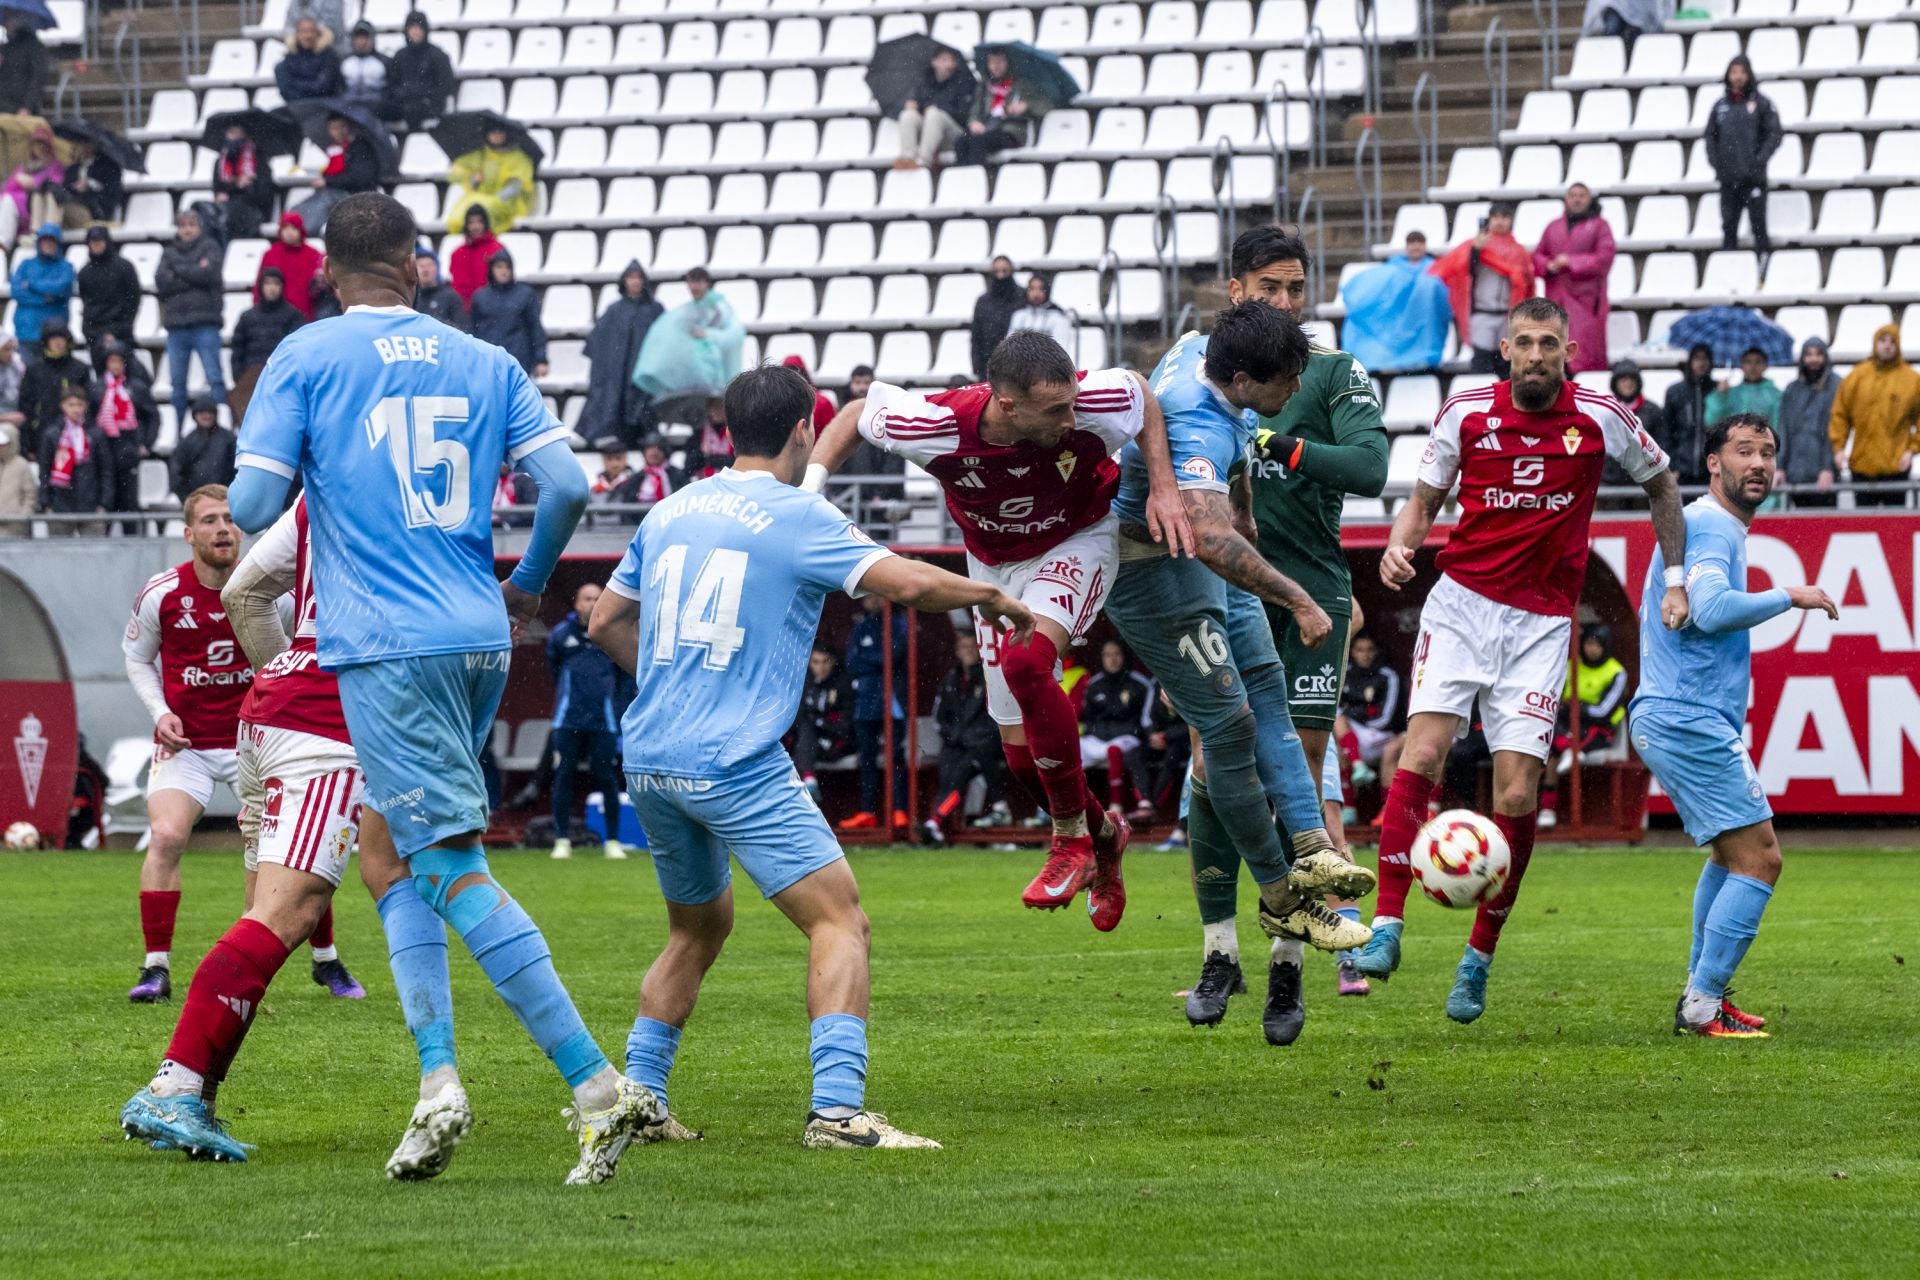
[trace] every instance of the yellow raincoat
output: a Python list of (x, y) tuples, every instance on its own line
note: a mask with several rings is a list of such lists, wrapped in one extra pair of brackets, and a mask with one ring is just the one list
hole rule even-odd
[(448, 175), (449, 185), (457, 190), (449, 208), (448, 230), (457, 235), (464, 230), (467, 210), (475, 203), (486, 208), (494, 234), (505, 233), (520, 218), (528, 215), (535, 206), (534, 167), (530, 156), (516, 148), (498, 150), (483, 148), (463, 154), (453, 162)]

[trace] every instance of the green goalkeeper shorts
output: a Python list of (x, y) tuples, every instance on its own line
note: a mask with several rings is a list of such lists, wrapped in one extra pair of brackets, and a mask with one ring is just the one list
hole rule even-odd
[(1266, 611), (1278, 652), (1289, 678), (1289, 710), (1297, 729), (1331, 731), (1338, 711), (1351, 628), (1351, 600), (1344, 598), (1336, 602), (1317, 601), (1332, 621), (1331, 635), (1317, 647), (1308, 647), (1302, 640), (1296, 620), (1289, 611), (1267, 604)]

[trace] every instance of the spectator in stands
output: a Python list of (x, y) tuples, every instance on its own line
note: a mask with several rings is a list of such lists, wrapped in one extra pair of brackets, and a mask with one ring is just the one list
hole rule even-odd
[(57, 224), (49, 222), (40, 227), (35, 240), (35, 253), (13, 270), (10, 285), (15, 304), (14, 331), (29, 348), (37, 348), (43, 328), (51, 321), (66, 321), (76, 285), (76, 273), (65, 257), (62, 231)]
[(342, 315), (343, 310), (333, 286), (328, 280), (324, 271), (316, 273), (309, 283), (309, 293), (312, 304), (314, 322)]
[[(1644, 429), (1658, 441), (1666, 437), (1666, 427), (1663, 409), (1645, 396), (1641, 370), (1634, 361), (1624, 360), (1613, 365), (1609, 391), (1616, 401), (1633, 413)], [(1626, 486), (1632, 484), (1631, 478), (1610, 456), (1603, 466), (1602, 482), (1603, 486)], [(1621, 500), (1621, 509), (1638, 508), (1640, 498), (1637, 494), (1629, 499)]]
[(208, 385), (216, 401), (224, 397), (226, 389), (221, 375), (221, 338), (224, 252), (221, 246), (203, 232), (198, 215), (189, 209), (177, 216), (177, 238), (165, 247), (155, 273), (155, 291), (160, 301), (162, 326), (167, 330), (166, 344), (176, 421), (186, 421), (191, 360), (197, 354)]
[(935, 798), (930, 815), (921, 825), (929, 844), (947, 844), (953, 826), (961, 816), (967, 793), (975, 777), (983, 778), (987, 805), (1004, 801), (1007, 773), (999, 730), (988, 709), (985, 677), (978, 642), (971, 631), (954, 634), (954, 662), (936, 692), (933, 713), (940, 740)]
[(44, 93), (52, 62), (51, 55), (40, 40), (33, 19), (19, 9), (9, 9), (4, 14), (5, 46), (0, 51), (0, 114), (41, 115)]
[(644, 439), (653, 422), (648, 395), (633, 383), (632, 375), (647, 333), (666, 310), (654, 299), (648, 276), (638, 260), (629, 261), (621, 276), (617, 295), (597, 319), (585, 343), (584, 352), (590, 364), (588, 392), (576, 429), (589, 442), (601, 446), (613, 441), (629, 447)]
[(30, 533), (30, 526), (26, 519), (34, 513), (38, 504), (38, 486), (34, 465), (21, 454), (19, 427), (11, 424), (2, 424), (0, 428), (0, 537), (23, 537)]
[(108, 341), (131, 342), (142, 291), (138, 274), (134, 266), (122, 257), (109, 227), (93, 226), (87, 233), (88, 262), (77, 273), (77, 290), (82, 306), (82, 330), (88, 349), (96, 349)]
[[(81, 387), (71, 387), (60, 398), (60, 417), (42, 433), (39, 450), (40, 472), (39, 510), (57, 514), (79, 514), (102, 510), (111, 496), (113, 455), (107, 437), (89, 420), (87, 394)], [(100, 532), (100, 524), (68, 525), (54, 529), (54, 533), (75, 534)]]
[(1352, 765), (1352, 778), (1357, 787), (1377, 780), (1383, 790), (1391, 783), (1405, 739), (1397, 727), (1401, 707), (1402, 683), (1400, 674), (1385, 658), (1374, 638), (1362, 631), (1351, 642), (1334, 734)]
[(228, 403), (235, 423), (242, 422), (254, 387), (267, 360), (282, 341), (306, 322), (306, 317), (285, 298), (285, 278), (278, 268), (266, 267), (261, 272), (255, 288), (256, 304), (241, 314), (235, 322), (230, 342), (229, 365), (235, 381)]
[(1708, 397), (1705, 409), (1705, 423), (1712, 424), (1735, 414), (1753, 414), (1763, 417), (1777, 431), (1777, 418), (1782, 392), (1767, 376), (1768, 362), (1765, 351), (1753, 346), (1743, 353), (1740, 362), (1742, 381), (1735, 383), (1721, 382), (1715, 392)]
[(817, 803), (820, 791), (816, 775), (819, 765), (848, 755), (853, 751), (851, 714), (854, 698), (851, 684), (834, 652), (821, 643), (813, 648), (794, 729), (795, 740), (793, 754), (796, 770)]
[(390, 59), (381, 115), (383, 119), (403, 122), (411, 129), (418, 130), (444, 114), (456, 88), (456, 76), (448, 55), (429, 40), (429, 21), (423, 12), (417, 10), (407, 13), (405, 21), (405, 43)]
[(1816, 335), (1803, 341), (1798, 364), (1798, 376), (1783, 390), (1777, 424), (1777, 462), (1779, 477), (1790, 487), (1795, 506), (1826, 507), (1835, 506), (1833, 449), (1828, 436), (1840, 382), (1830, 366), (1827, 343)]
[(82, 225), (97, 221), (118, 221), (125, 202), (123, 171), (121, 165), (87, 138), (71, 139), (72, 159), (67, 163), (62, 186), (70, 217), (78, 215)]
[(1499, 350), (1511, 308), (1534, 293), (1533, 258), (1512, 235), (1514, 205), (1506, 202), (1493, 203), (1475, 238), (1456, 247), (1435, 263), (1430, 272), (1448, 285), (1460, 341), (1472, 349), (1472, 371), (1508, 377), (1508, 367)]
[(608, 834), (603, 850), (608, 858), (625, 858), (625, 851), (615, 836), (624, 785), (620, 776), (620, 719), (635, 695), (634, 681), (587, 637), (587, 623), (602, 592), (601, 585), (589, 581), (576, 589), (572, 610), (549, 634), (545, 651), (555, 690), (550, 747), (556, 756), (552, 790), (555, 842), (551, 857), (565, 858), (571, 855), (572, 794), (574, 773), (583, 759), (602, 796)]
[(846, 394), (842, 401), (842, 406), (854, 399), (864, 398), (875, 379), (875, 372), (872, 366), (861, 364), (853, 367), (849, 374), (849, 380)]
[(1050, 280), (1038, 272), (1030, 276), (1026, 286), (1024, 306), (1015, 312), (1009, 323), (1009, 331), (1034, 330), (1045, 333), (1071, 354), (1078, 351), (1078, 335), (1073, 320), (1064, 309), (1051, 301)]
[(22, 228), (58, 218), (59, 189), (65, 177), (65, 167), (56, 156), (52, 131), (45, 124), (34, 127), (29, 136), (26, 157), (0, 188), (0, 249), (11, 251)]
[(27, 366), (20, 356), (19, 342), (11, 332), (0, 331), (0, 426), (13, 428), (16, 442), (27, 418), (21, 404), (21, 395)]
[(449, 221), (449, 232), (460, 231), (467, 220), (464, 211), (478, 205), (486, 210), (490, 224), (499, 234), (510, 230), (515, 223), (534, 209), (535, 173), (531, 156), (511, 143), (505, 129), (494, 129), (485, 134), (485, 145), (453, 159), (447, 178), (448, 186), (454, 189), (450, 204), (457, 211)]
[[(905, 687), (907, 619), (905, 610), (893, 610), (890, 644), (883, 623), (884, 599), (874, 595), (862, 597), (862, 612), (854, 624), (847, 646), (846, 669), (853, 685), (853, 735), (859, 759), (860, 810), (838, 826), (844, 832), (879, 828), (884, 776), (881, 758), (885, 746), (886, 720), (891, 716), (893, 727), (893, 797), (892, 828), (898, 830), (910, 825), (906, 804), (905, 714), (901, 698)], [(892, 690), (888, 690), (885, 680), (888, 646), (891, 650)]]
[[(108, 439), (112, 473), (112, 498), (103, 498), (103, 507), (118, 511), (138, 511), (139, 466), (142, 459), (150, 456), (158, 434), (159, 416), (148, 384), (130, 374), (129, 348), (115, 342), (94, 353), (100, 369), (89, 390), (89, 420)], [(226, 479), (209, 483), (228, 483), (233, 475), (230, 467)], [(191, 489), (178, 491), (182, 497)]]
[(345, 90), (339, 57), (331, 47), (332, 37), (330, 32), (322, 39), (323, 28), (311, 18), (303, 18), (294, 25), (294, 34), (287, 53), (274, 67), (275, 81), (285, 102), (341, 97)]
[(323, 255), (307, 241), (307, 228), (303, 213), (291, 210), (281, 217), (274, 242), (263, 253), (253, 292), (254, 302), (261, 300), (261, 283), (268, 271), (278, 272), (282, 280), (283, 297), (304, 319), (310, 321), (315, 318), (311, 285), (323, 266)]
[[(815, 399), (813, 413), (813, 423), (816, 431), (823, 430), (838, 410), (829, 396), (815, 387)], [(782, 362), (785, 367), (794, 368), (812, 385), (812, 379), (804, 358), (794, 352), (785, 357)]]
[(1763, 273), (1770, 249), (1767, 226), (1768, 163), (1781, 144), (1783, 132), (1774, 103), (1757, 89), (1751, 63), (1745, 55), (1736, 55), (1725, 70), (1725, 95), (1713, 106), (1705, 126), (1704, 141), (1707, 157), (1721, 184), (1720, 201), (1724, 250), (1736, 249), (1741, 212), (1747, 211), (1754, 245)]
[(350, 39), (350, 51), (341, 61), (341, 73), (345, 89), (343, 97), (347, 102), (376, 109), (384, 98), (390, 65), (389, 59), (374, 49), (374, 30), (369, 22), (362, 20), (353, 27)]
[(606, 447), (601, 452), (602, 468), (590, 483), (590, 501), (599, 504), (623, 504), (632, 501), (631, 493), (638, 477), (629, 465), (627, 453), (624, 447)]
[(221, 424), (216, 401), (209, 395), (203, 393), (193, 398), (191, 422), (182, 424), (182, 434), (176, 445), (171, 461), (171, 490), (182, 498), (204, 484), (231, 484), (235, 471), (236, 437), (234, 430)]
[(951, 50), (941, 48), (933, 54), (926, 74), (903, 105), (898, 121), (901, 153), (892, 166), (898, 170), (935, 166), (940, 154), (962, 136), (964, 122), (969, 119), (975, 87), (972, 75), (963, 70), (959, 59)]
[(683, 278), (691, 299), (653, 323), (646, 335), (631, 380), (656, 403), (671, 398), (699, 396), (716, 399), (740, 369), (746, 328), (726, 298), (714, 287), (711, 274), (703, 267), (688, 269)]
[(224, 208), (230, 237), (236, 239), (258, 237), (262, 223), (271, 215), (277, 192), (269, 167), (259, 161), (256, 144), (240, 125), (232, 125), (225, 131), (221, 149), (216, 158), (212, 180), (213, 200)]
[(42, 327), (40, 359), (30, 362), (21, 381), (19, 405), (25, 416), (22, 432), (23, 451), (38, 457), (43, 437), (60, 423), (62, 400), (71, 391), (78, 391), (84, 399), (91, 382), (92, 370), (88, 364), (72, 353), (72, 333), (64, 321), (56, 321)]
[(512, 471), (508, 463), (501, 462), (492, 506), (495, 524), (521, 528), (531, 523), (533, 506), (537, 503), (538, 485), (531, 475)]
[(1589, 186), (1576, 182), (1569, 187), (1563, 199), (1564, 215), (1547, 226), (1531, 258), (1535, 276), (1544, 280), (1546, 297), (1562, 306), (1568, 313), (1568, 338), (1578, 346), (1567, 367), (1574, 373), (1609, 369), (1607, 325), (1610, 311), (1608, 279), (1616, 255), (1614, 237)]
[(1386, 260), (1389, 264), (1402, 266), (1424, 271), (1429, 269), (1435, 260), (1428, 250), (1428, 241), (1424, 233), (1414, 229), (1405, 236), (1403, 252), (1391, 256)]
[(970, 324), (971, 354), (974, 379), (985, 380), (988, 357), (1010, 330), (1013, 315), (1025, 305), (1024, 295), (1014, 280), (1014, 263), (1004, 255), (992, 259), (987, 289), (976, 302)]
[(1704, 441), (1708, 422), (1708, 399), (1715, 392), (1713, 351), (1709, 345), (1700, 342), (1691, 348), (1680, 380), (1667, 390), (1659, 431), (1649, 424), (1646, 428), (1668, 455), (1676, 480), (1683, 485), (1705, 485)]
[(299, 26), (304, 21), (311, 21), (317, 29), (317, 42), (320, 48), (330, 48), (345, 28), (345, 0), (289, 0), (284, 20), (283, 37), (289, 52), (299, 44)]
[(684, 472), (670, 465), (668, 452), (662, 441), (656, 437), (647, 439), (642, 447), (643, 465), (636, 474), (631, 500), (641, 504), (661, 501), (688, 482)]
[(1438, 368), (1445, 354), (1447, 333), (1455, 325), (1447, 286), (1430, 272), (1434, 261), (1426, 252), (1425, 235), (1416, 231), (1407, 235), (1405, 252), (1395, 254), (1379, 265), (1360, 270), (1342, 282), (1339, 293), (1348, 313), (1341, 329), (1341, 346), (1368, 369), (1403, 370)]
[(355, 123), (340, 115), (331, 115), (327, 125), (330, 141), (324, 170), (311, 182), (316, 191), (297, 207), (304, 219), (307, 231), (315, 237), (324, 237), (325, 222), (333, 207), (350, 195), (375, 191), (379, 185), (379, 157), (373, 141), (361, 135)]
[(469, 328), (470, 320), (465, 302), (453, 288), (439, 278), (439, 262), (432, 248), (423, 244), (417, 248), (415, 256), (418, 281), (414, 298), (414, 309), (464, 332)]
[[(1920, 376), (1903, 360), (1900, 328), (1890, 323), (1875, 331), (1872, 358), (1855, 366), (1841, 384), (1833, 408), (1829, 436), (1835, 469), (1849, 469), (1855, 482), (1907, 481), (1920, 443)], [(1856, 506), (1904, 506), (1904, 493), (1896, 490), (1856, 493)]]
[(1538, 823), (1550, 827), (1557, 824), (1558, 779), (1572, 768), (1575, 756), (1607, 751), (1614, 746), (1627, 716), (1628, 675), (1624, 666), (1610, 653), (1611, 629), (1602, 623), (1583, 626), (1577, 662), (1572, 662), (1563, 692), (1553, 748), (1559, 759), (1543, 780)]
[(1106, 769), (1110, 804), (1122, 806), (1129, 782), (1136, 801), (1133, 817), (1150, 822), (1154, 816), (1143, 738), (1150, 728), (1153, 688), (1147, 677), (1131, 667), (1121, 642), (1109, 639), (1101, 648), (1101, 669), (1084, 680), (1080, 686), (1081, 754), (1084, 769)]
[(471, 307), (473, 295), (487, 283), (487, 263), (502, 247), (494, 233), (487, 212), (483, 205), (473, 204), (466, 208), (463, 224), (464, 242), (451, 253), (449, 265), (449, 283), (465, 304)]
[(1031, 141), (1033, 127), (1045, 109), (1045, 103), (1030, 102), (1018, 89), (1012, 76), (1008, 57), (1004, 52), (994, 51), (987, 54), (986, 79), (977, 85), (965, 133), (959, 137), (955, 148), (957, 164), (983, 164), (999, 151), (1025, 146)]
[(716, 396), (708, 399), (706, 415), (685, 453), (687, 471), (692, 478), (704, 478), (731, 464), (735, 455), (729, 427), (726, 421), (724, 398)]
[(1613, 36), (1622, 40), (1625, 53), (1630, 56), (1638, 35), (1659, 31), (1673, 17), (1676, 7), (1675, 0), (1588, 0), (1580, 34)]
[(488, 262), (489, 280), (487, 287), (476, 292), (470, 303), (472, 334), (503, 348), (535, 378), (545, 377), (548, 371), (547, 335), (540, 317), (539, 298), (532, 287), (516, 280), (512, 255), (502, 247)]

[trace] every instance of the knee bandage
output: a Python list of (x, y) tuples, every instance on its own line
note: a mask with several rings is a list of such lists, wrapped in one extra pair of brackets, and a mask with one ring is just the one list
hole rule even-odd
[[(478, 849), (451, 849), (436, 847), (417, 852), (408, 861), (417, 891), (436, 913), (464, 937), (506, 901), (505, 895), (492, 880), (485, 854)], [(470, 885), (456, 894), (455, 887), (462, 878), (474, 875), (484, 877), (484, 883)]]

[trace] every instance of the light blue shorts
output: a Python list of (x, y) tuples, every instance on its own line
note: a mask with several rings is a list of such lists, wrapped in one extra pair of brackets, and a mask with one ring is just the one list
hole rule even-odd
[(405, 657), (344, 668), (337, 672), (343, 710), (365, 780), (367, 803), (385, 816), (398, 854), (404, 858), (446, 839), (487, 829), (490, 809), (479, 759), (506, 686), (510, 652), (498, 651)]
[(1742, 736), (1720, 717), (1685, 704), (1652, 701), (1632, 706), (1629, 723), (1631, 741), (1676, 807), (1688, 835), (1701, 847), (1725, 832), (1770, 820), (1774, 816)]
[(1237, 650), (1230, 649), (1231, 623), (1227, 609), (1225, 583), (1198, 559), (1162, 556), (1122, 561), (1104, 609), (1126, 643), (1161, 683), (1182, 717), (1205, 737), (1233, 718), (1247, 702)]
[(664, 898), (671, 902), (693, 906), (714, 900), (728, 887), (731, 878), (730, 851), (762, 894), (769, 899), (845, 855), (784, 751), (776, 748), (763, 759), (743, 765), (722, 779), (695, 779), (662, 774), (628, 773), (628, 796), (649, 843), (653, 863)]
[(1228, 641), (1236, 663), (1242, 674), (1256, 671), (1280, 661), (1273, 632), (1263, 603), (1251, 593), (1223, 582), (1226, 604)]
[(1329, 741), (1323, 759), (1323, 766), (1321, 782), (1321, 798), (1323, 803), (1329, 802), (1344, 806), (1345, 800), (1340, 768), (1340, 749), (1337, 743)]

